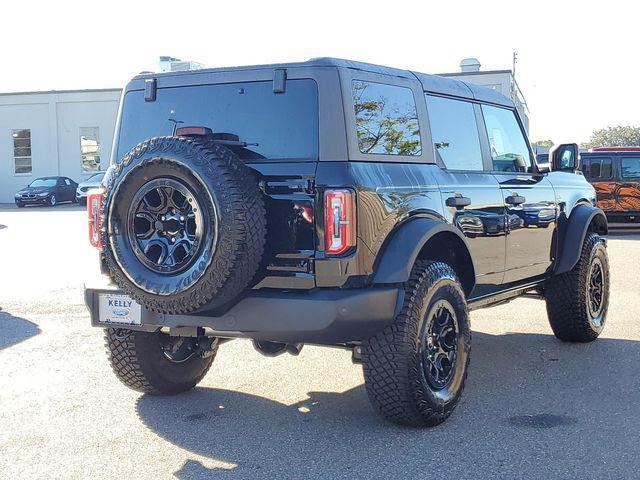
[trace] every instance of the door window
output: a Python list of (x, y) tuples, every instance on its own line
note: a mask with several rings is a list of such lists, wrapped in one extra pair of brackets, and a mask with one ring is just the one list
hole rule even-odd
[(353, 80), (352, 87), (356, 124), (356, 130), (358, 146), (361, 153), (368, 154), (400, 155), (413, 156), (421, 155), (420, 133), (415, 99), (410, 88), (358, 80)]
[(530, 152), (514, 111), (507, 109), (487, 105), (483, 105), (482, 109), (486, 127), (494, 170), (502, 172), (529, 172), (532, 164)]
[(71, 183), (69, 179), (67, 178), (66, 177), (64, 181), (66, 185), (67, 186), (71, 186)]
[(621, 159), (621, 174), (623, 178), (640, 178), (640, 157), (636, 158), (627, 157)]
[(456, 170), (471, 170), (478, 171), (483, 170), (482, 156), (473, 104), (469, 102), (427, 95), (427, 104), (434, 147), (436, 158), (440, 159), (447, 169)]

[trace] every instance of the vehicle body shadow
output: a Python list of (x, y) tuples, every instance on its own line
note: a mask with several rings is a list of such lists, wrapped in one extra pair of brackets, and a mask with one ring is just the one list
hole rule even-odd
[(362, 385), (343, 392), (309, 392), (308, 399), (292, 405), (285, 405), (259, 396), (222, 389), (200, 388), (176, 397), (141, 396), (137, 404), (137, 412), (143, 423), (164, 439), (191, 452), (237, 466), (233, 468), (210, 468), (193, 459), (176, 468), (178, 478), (333, 478), (337, 476), (372, 478), (425, 478), (535, 478), (540, 472), (540, 462), (545, 461), (545, 472), (565, 478), (578, 478), (589, 472), (589, 477), (625, 477), (625, 462), (637, 461), (640, 424), (640, 383), (637, 369), (640, 356), (640, 341), (602, 339), (587, 345), (562, 344), (550, 335), (530, 334), (491, 335), (474, 331), (471, 370), (463, 400), (449, 420), (439, 427), (428, 429), (404, 428), (385, 422), (372, 411)]
[(40, 333), (40, 330), (36, 324), (22, 318), (13, 316), (7, 312), (0, 311), (0, 350), (4, 349), (30, 338)]

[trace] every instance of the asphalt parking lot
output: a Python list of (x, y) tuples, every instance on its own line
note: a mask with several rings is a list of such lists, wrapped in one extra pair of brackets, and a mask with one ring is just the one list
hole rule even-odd
[(472, 313), (473, 341), (471, 367), (464, 398), (451, 418), (438, 428), (423, 430), (398, 427), (384, 422), (371, 411), (364, 389), (361, 367), (352, 364), (347, 351), (306, 346), (298, 358), (286, 355), (271, 359), (260, 356), (246, 340), (223, 344), (211, 370), (198, 389), (170, 398), (151, 397), (128, 390), (117, 381), (106, 362), (101, 331), (90, 327), (82, 296), (83, 280), (97, 272), (95, 253), (87, 243), (85, 212), (75, 205), (54, 208), (0, 209), (0, 478), (426, 478), (639, 478), (640, 458), (640, 233), (618, 233), (609, 238), (612, 279), (612, 295), (607, 327), (599, 340), (589, 345), (564, 345), (552, 337), (542, 301), (527, 299)]

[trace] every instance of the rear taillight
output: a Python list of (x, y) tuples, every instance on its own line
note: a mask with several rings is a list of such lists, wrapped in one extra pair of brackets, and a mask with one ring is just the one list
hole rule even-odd
[(335, 255), (344, 253), (352, 247), (356, 245), (356, 219), (355, 194), (349, 190), (327, 190), (325, 193), (325, 252), (331, 255)]
[(98, 248), (102, 248), (103, 245), (101, 232), (102, 218), (102, 212), (104, 196), (104, 192), (100, 190), (93, 190), (88, 193), (87, 198), (88, 223), (89, 231), (89, 241), (92, 246)]

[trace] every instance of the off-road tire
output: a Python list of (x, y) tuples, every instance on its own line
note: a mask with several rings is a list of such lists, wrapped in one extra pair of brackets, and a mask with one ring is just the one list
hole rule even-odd
[(201, 381), (208, 371), (216, 355), (218, 346), (216, 343), (211, 355), (205, 358), (195, 354), (185, 361), (178, 363), (170, 361), (164, 354), (160, 345), (161, 332), (145, 332), (110, 328), (105, 330), (105, 342), (110, 363), (113, 370), (119, 380), (129, 388), (141, 392), (156, 395), (171, 395), (183, 392), (191, 389)]
[[(251, 282), (260, 266), (266, 238), (266, 216), (263, 196), (254, 171), (245, 166), (230, 149), (218, 144), (184, 137), (157, 137), (142, 142), (128, 153), (116, 166), (107, 184), (107, 197), (104, 208), (103, 251), (111, 276), (124, 291), (148, 309), (159, 313), (178, 314), (212, 310), (226, 305), (239, 295)], [(164, 277), (149, 270), (127, 250), (126, 242), (114, 235), (123, 223), (121, 212), (128, 208), (137, 189), (155, 177), (177, 178), (189, 183), (193, 191), (200, 195), (205, 216), (217, 222), (216, 238), (208, 242), (200, 256), (187, 271)]]
[[(410, 277), (404, 287), (404, 303), (394, 322), (362, 345), (362, 361), (367, 394), (374, 408), (386, 419), (395, 423), (412, 426), (435, 426), (447, 419), (458, 403), (464, 388), (470, 356), (470, 344), (471, 336), (465, 295), (457, 276), (450, 266), (442, 262), (418, 261), (414, 267)], [(439, 299), (446, 299), (455, 310), (458, 321), (458, 354), (456, 358), (454, 374), (448, 386), (440, 390), (432, 388), (426, 380), (420, 352), (421, 335), (427, 314)]]
[[(608, 255), (603, 240), (597, 233), (588, 233), (583, 243), (580, 257), (577, 263), (570, 271), (553, 277), (547, 281), (544, 288), (548, 318), (554, 334), (558, 339), (568, 342), (590, 342), (596, 339), (604, 328), (608, 307), (610, 284)], [(602, 264), (604, 274), (603, 305), (602, 312), (598, 319), (598, 324), (594, 323), (588, 304), (589, 273), (591, 264), (596, 258)]]

